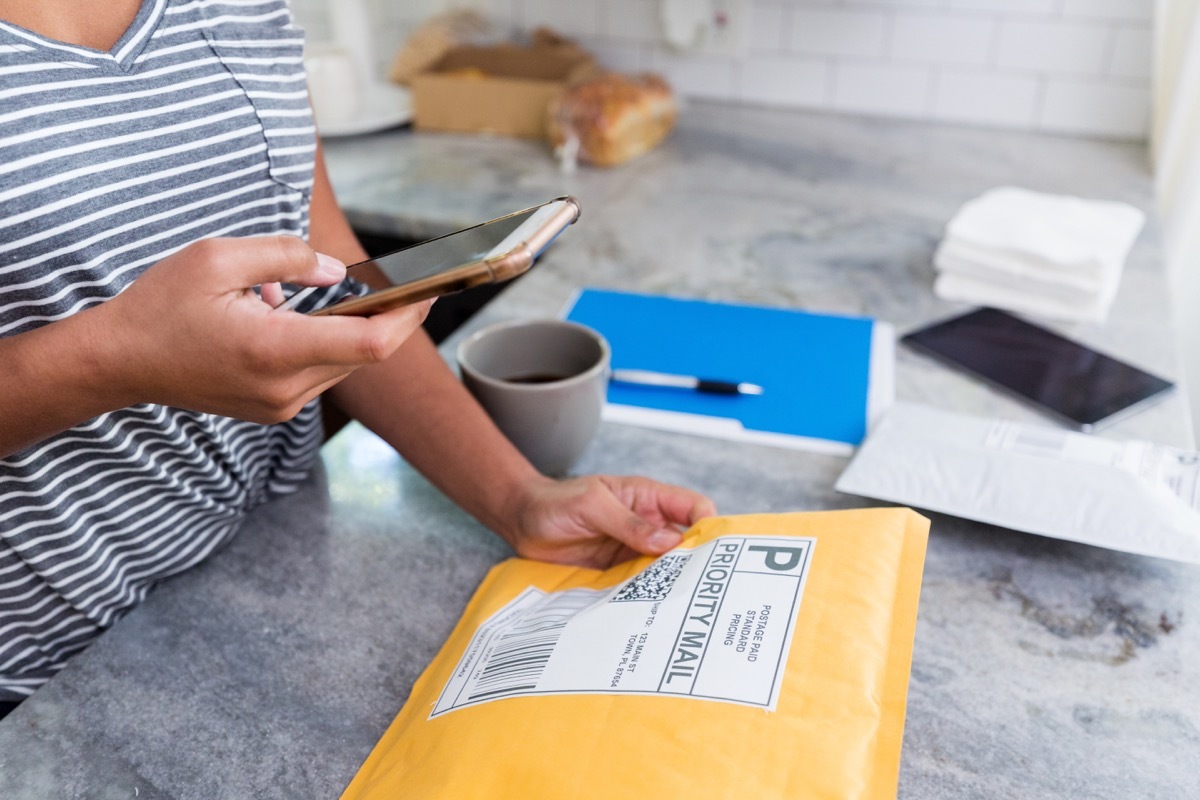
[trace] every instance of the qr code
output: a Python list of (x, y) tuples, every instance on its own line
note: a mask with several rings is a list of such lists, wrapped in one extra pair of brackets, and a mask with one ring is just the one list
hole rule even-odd
[(627, 583), (611, 598), (610, 602), (643, 601), (660, 601), (666, 598), (691, 555), (683, 554), (669, 554), (661, 557)]

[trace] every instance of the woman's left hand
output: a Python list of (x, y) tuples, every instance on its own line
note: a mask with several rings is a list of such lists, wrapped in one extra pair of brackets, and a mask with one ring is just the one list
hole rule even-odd
[(683, 529), (717, 512), (713, 502), (699, 493), (646, 478), (594, 475), (558, 481), (539, 482), (528, 494), (515, 519), (515, 533), (505, 536), (520, 557), (602, 569), (642, 554), (659, 555), (680, 544)]

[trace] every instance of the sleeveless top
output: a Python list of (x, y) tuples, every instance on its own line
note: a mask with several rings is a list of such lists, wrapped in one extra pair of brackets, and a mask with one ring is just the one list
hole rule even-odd
[[(302, 33), (294, 24), (285, 0), (144, 0), (138, 16), (109, 53), (51, 40), (0, 21), (0, 337), (26, 332), (113, 298), (150, 266), (200, 238), (288, 234), (306, 238), (316, 139), (302, 64)], [(316, 401), (287, 423), (268, 426), (147, 403), (105, 414), (0, 460), (0, 701), (26, 697), (144, 596), (157, 581), (197, 564), (229, 540), (247, 511), (271, 496), (293, 490), (314, 462), (323, 435)], [(338, 292), (336, 286), (309, 299), (311, 304), (326, 302)]]

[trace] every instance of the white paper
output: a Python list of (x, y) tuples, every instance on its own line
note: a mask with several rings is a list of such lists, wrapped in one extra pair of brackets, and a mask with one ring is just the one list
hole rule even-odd
[(663, 556), (633, 578), (609, 590), (574, 589), (549, 593), (530, 587), (480, 625), (433, 710), (430, 718), (459, 708), (514, 696), (587, 693), (684, 696), (699, 700), (724, 701), (774, 710), (815, 543), (810, 537), (726, 536), (692, 549), (678, 548)]
[(1200, 564), (1200, 454), (1142, 441), (1123, 442), (1060, 429), (964, 415), (913, 404), (898, 403), (867, 438), (837, 482), (838, 491), (914, 506), (1013, 529), (1132, 553)]

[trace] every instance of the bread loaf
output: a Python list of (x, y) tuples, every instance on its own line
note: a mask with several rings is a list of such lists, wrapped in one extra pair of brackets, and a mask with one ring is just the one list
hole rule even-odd
[(643, 154), (659, 144), (673, 128), (678, 113), (672, 90), (661, 77), (652, 74), (630, 75), (606, 73), (597, 77), (570, 86), (550, 105), (548, 130), (550, 141), (557, 149), (576, 150), (580, 160), (597, 165), (608, 166), (620, 164)]

